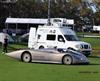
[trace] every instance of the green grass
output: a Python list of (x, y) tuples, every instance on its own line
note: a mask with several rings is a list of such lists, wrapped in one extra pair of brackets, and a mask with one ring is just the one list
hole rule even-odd
[(52, 64), (48, 64), (32, 63), (26, 63), (18, 61), (12, 58), (8, 57), (4, 55), (0, 55), (0, 81), (100, 81), (100, 58), (96, 58), (90, 57), (89, 58), (91, 64), (89, 65), (68, 65)]
[[(96, 56), (89, 57), (90, 64), (88, 65), (67, 65), (55, 64), (51, 64), (29, 63), (25, 63), (9, 57), (5, 55), (2, 55), (2, 49), (0, 49), (0, 81), (100, 81), (100, 58), (94, 57)], [(87, 38), (83, 38), (81, 39), (87, 42), (91, 43), (92, 47), (96, 49), (100, 49), (100, 39)], [(20, 44), (10, 44), (9, 49), (8, 47), (8, 51), (11, 50), (11, 51), (14, 50), (21, 48), (26, 48), (27, 46), (28, 45)]]
[(80, 39), (91, 44), (93, 49), (99, 49), (100, 51), (100, 38), (82, 38)]
[(78, 36), (83, 35), (89, 35), (100, 36), (100, 34), (99, 33), (95, 33), (87, 32), (77, 32), (77, 35), (80, 35)]
[(87, 42), (91, 44), (93, 51), (92, 49), (92, 54), (95, 55), (99, 54), (100, 56), (100, 38), (81, 38), (81, 40)]
[[(80, 39), (83, 41), (90, 43), (93, 49), (98, 50), (100, 50), (100, 38), (87, 38), (81, 37)], [(89, 35), (93, 36), (91, 35), (100, 36), (100, 34), (96, 33), (88, 33), (90, 32), (86, 33), (87, 32), (83, 33), (85, 32), (79, 32), (81, 33), (78, 32), (77, 34), (79, 37), (83, 35)]]

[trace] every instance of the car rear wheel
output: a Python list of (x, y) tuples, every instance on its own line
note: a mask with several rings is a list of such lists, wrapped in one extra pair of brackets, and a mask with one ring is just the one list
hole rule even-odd
[(68, 65), (72, 64), (73, 61), (71, 56), (64, 56), (63, 60), (63, 64)]
[(30, 53), (26, 52), (25, 51), (22, 55), (21, 60), (24, 62), (28, 62), (26, 63), (31, 62), (32, 58)]

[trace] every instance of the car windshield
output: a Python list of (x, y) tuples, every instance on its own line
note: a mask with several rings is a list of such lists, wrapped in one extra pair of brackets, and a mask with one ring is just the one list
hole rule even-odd
[(66, 40), (71, 41), (79, 41), (78, 37), (74, 35), (64, 35), (66, 39)]

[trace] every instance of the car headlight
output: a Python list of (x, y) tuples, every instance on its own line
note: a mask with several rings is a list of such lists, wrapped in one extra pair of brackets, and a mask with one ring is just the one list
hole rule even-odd
[(89, 45), (89, 49), (92, 49), (91, 45)]
[(77, 45), (75, 46), (77, 49), (81, 49), (81, 45)]
[(85, 49), (91, 49), (91, 45), (83, 44), (78, 44), (80, 45), (76, 45), (76, 47), (78, 50)]
[(79, 51), (80, 50), (84, 49), (84, 45), (82, 44), (78, 44), (80, 45), (76, 45), (76, 47)]

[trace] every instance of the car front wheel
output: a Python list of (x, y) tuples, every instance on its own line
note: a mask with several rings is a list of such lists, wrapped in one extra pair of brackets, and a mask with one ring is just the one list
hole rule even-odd
[(71, 56), (64, 56), (63, 60), (63, 64), (68, 65), (72, 64), (73, 61)]

